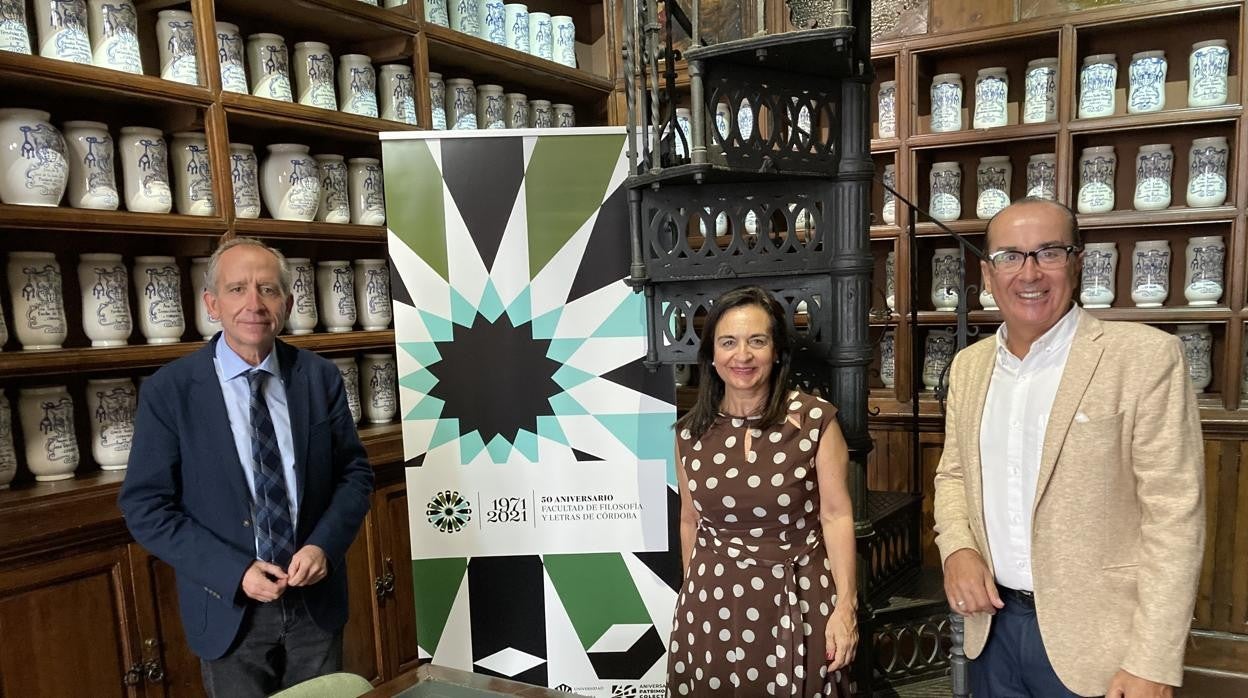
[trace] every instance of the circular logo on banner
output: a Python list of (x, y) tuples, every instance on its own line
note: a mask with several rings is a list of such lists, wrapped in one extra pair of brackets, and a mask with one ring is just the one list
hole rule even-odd
[(435, 495), (428, 503), (426, 509), (426, 514), (428, 522), (443, 533), (454, 533), (463, 529), (472, 520), (472, 510), (470, 504), (456, 491), (446, 490)]

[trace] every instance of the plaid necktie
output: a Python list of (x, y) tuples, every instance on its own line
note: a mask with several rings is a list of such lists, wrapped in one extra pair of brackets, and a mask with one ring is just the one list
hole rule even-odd
[(294, 553), (294, 529), (291, 519), (283, 468), (275, 430), (264, 396), (264, 383), (267, 373), (259, 370), (250, 370), (247, 375), (250, 391), (250, 421), (255, 490), (253, 504), (253, 513), (258, 557), (286, 569)]

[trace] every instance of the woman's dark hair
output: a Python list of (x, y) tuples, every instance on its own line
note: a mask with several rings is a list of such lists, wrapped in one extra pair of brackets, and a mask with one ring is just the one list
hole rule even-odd
[(792, 353), (792, 343), (784, 308), (770, 293), (757, 286), (745, 286), (727, 292), (714, 301), (703, 328), (698, 352), (699, 382), (697, 401), (691, 410), (676, 422), (676, 427), (689, 429), (694, 438), (699, 438), (713, 425), (719, 414), (719, 408), (725, 392), (725, 385), (713, 366), (715, 342), (718, 323), (723, 314), (731, 309), (748, 306), (757, 306), (766, 311), (770, 318), (770, 335), (776, 360), (769, 377), (768, 397), (758, 427), (765, 428), (778, 424), (786, 415), (786, 392), (789, 378)]

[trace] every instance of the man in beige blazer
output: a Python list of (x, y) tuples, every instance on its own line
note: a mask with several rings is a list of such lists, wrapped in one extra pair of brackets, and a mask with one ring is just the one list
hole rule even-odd
[(1183, 656), (1194, 603), (1204, 538), (1203, 469), (1199, 414), (1178, 339), (1141, 323), (1101, 322), (1071, 302), (1082, 270), (1082, 255), (1074, 213), (1060, 203), (1028, 198), (1007, 207), (989, 223), (982, 273), (1005, 322), (994, 337), (968, 347), (953, 359), (947, 408), (944, 451), (935, 479), (935, 525), (950, 606), (966, 617), (965, 652), (971, 661), (971, 687), (976, 698), (1080, 696), (1171, 696), (1181, 682)]

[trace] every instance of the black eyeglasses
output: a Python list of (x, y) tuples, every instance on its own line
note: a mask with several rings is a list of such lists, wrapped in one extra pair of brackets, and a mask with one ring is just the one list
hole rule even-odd
[(1038, 267), (1046, 269), (1054, 269), (1061, 268), (1068, 264), (1070, 257), (1079, 253), (1081, 248), (1074, 245), (1063, 245), (1061, 246), (1047, 246), (1028, 252), (1024, 252), (1016, 250), (1001, 250), (988, 255), (988, 260), (995, 270), (1007, 273), (1016, 272), (1022, 269), (1028, 257), (1034, 257)]

